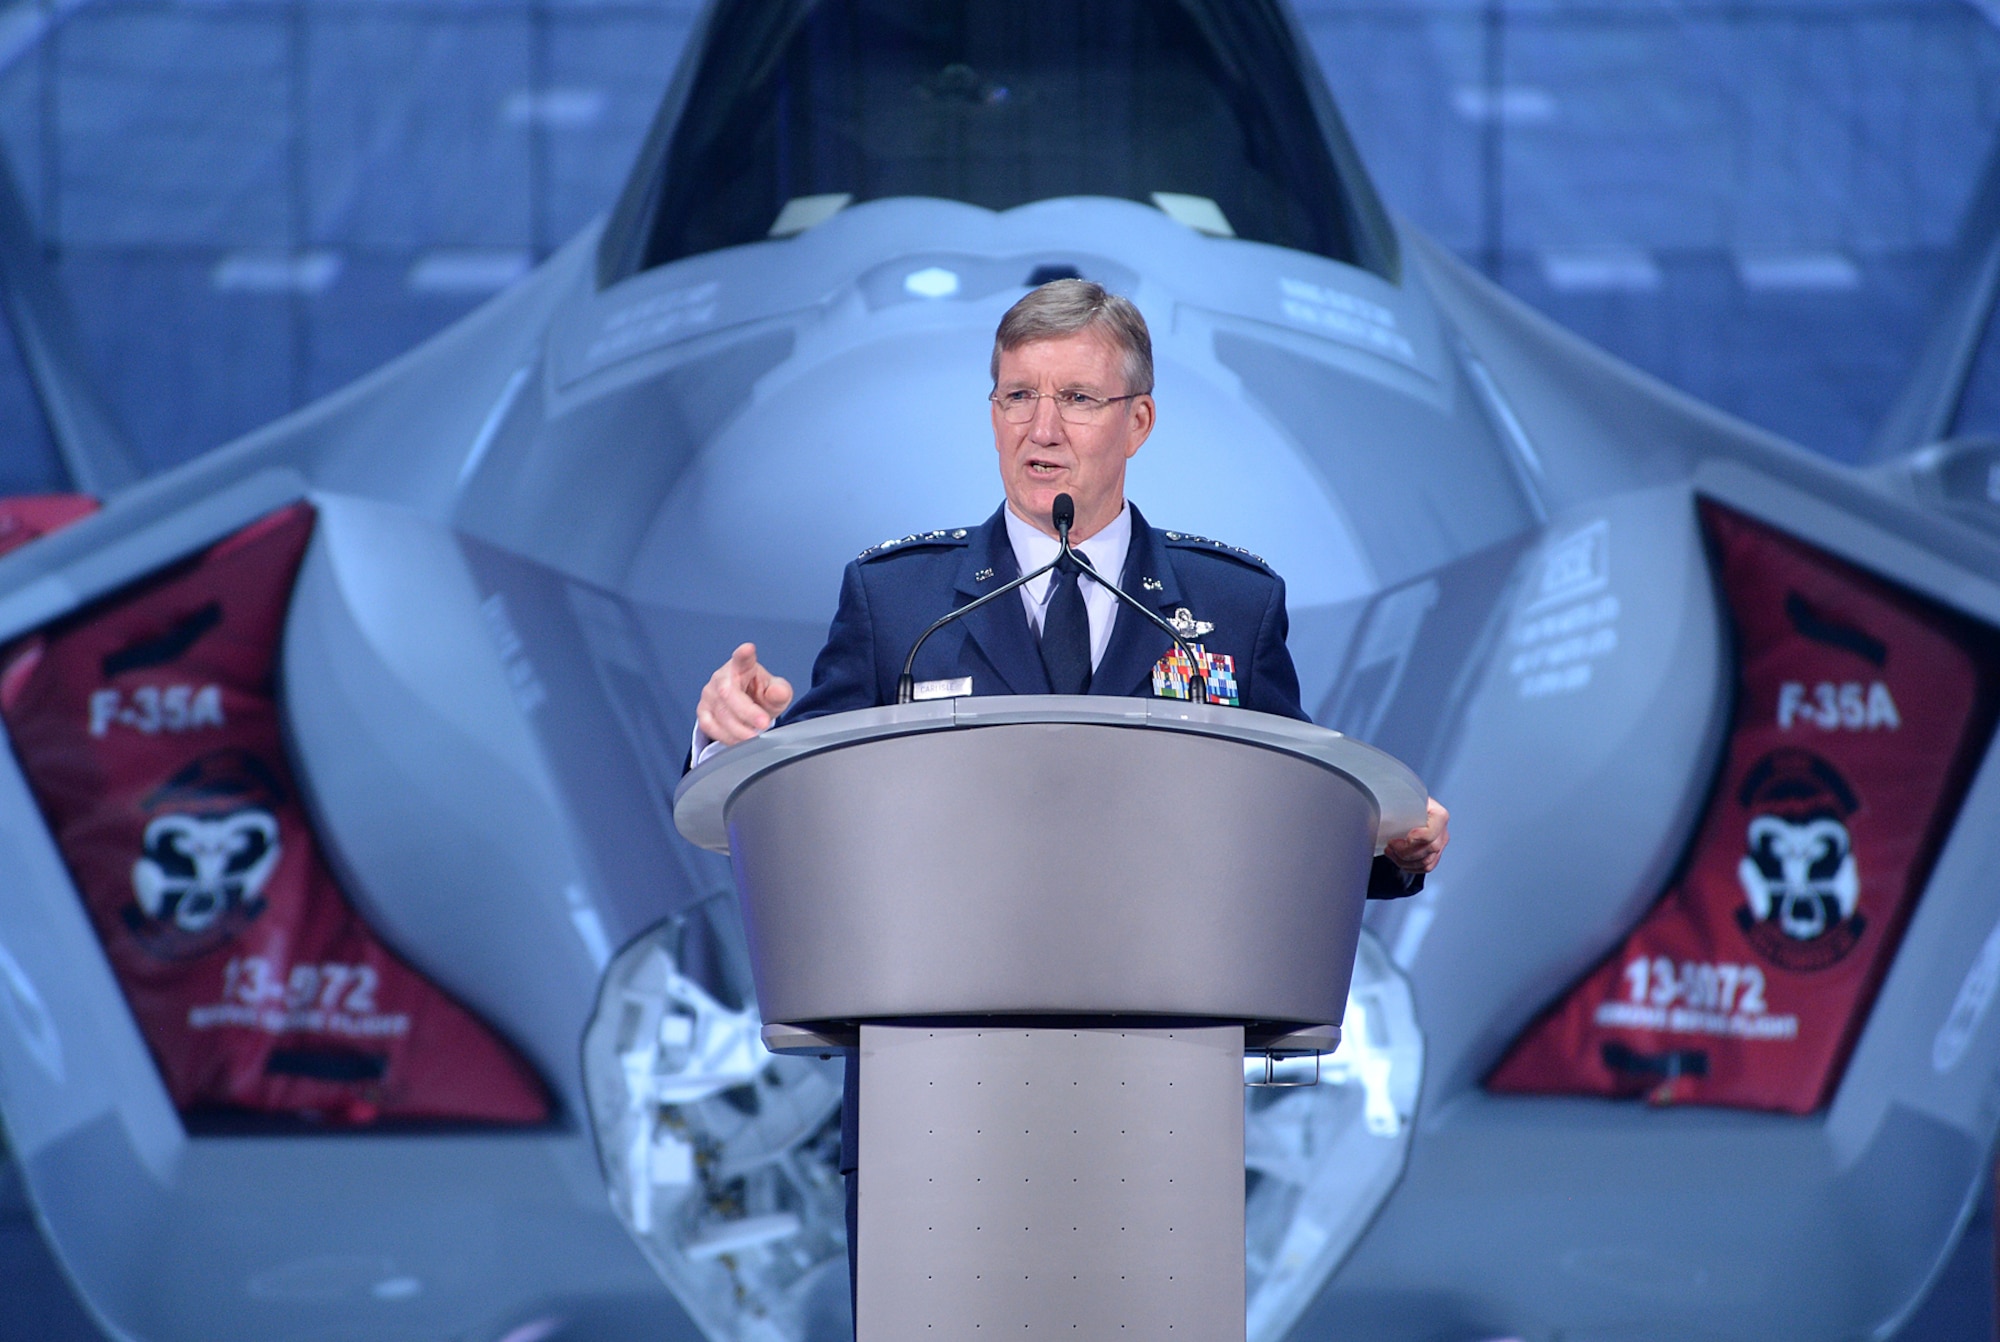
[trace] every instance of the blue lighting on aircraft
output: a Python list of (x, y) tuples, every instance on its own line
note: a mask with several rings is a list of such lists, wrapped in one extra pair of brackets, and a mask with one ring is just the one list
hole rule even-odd
[(941, 299), (950, 297), (959, 291), (961, 283), (957, 273), (941, 267), (931, 266), (910, 273), (904, 280), (904, 289), (913, 296), (928, 299)]

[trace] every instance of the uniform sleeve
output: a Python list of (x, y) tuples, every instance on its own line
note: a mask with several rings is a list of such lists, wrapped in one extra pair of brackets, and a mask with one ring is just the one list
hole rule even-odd
[(860, 563), (850, 561), (844, 572), (838, 606), (825, 644), (814, 661), (810, 687), (780, 719), (787, 723), (844, 711), (880, 706), (879, 683), (874, 653), (874, 626)]
[(1283, 579), (1273, 575), (1272, 591), (1260, 624), (1252, 656), (1252, 665), (1243, 706), (1254, 710), (1308, 721), (1308, 715), (1302, 707), (1296, 670), (1287, 646), (1288, 620)]
[[(1283, 579), (1275, 577), (1272, 595), (1259, 631), (1254, 657), (1248, 707), (1307, 721), (1308, 715), (1301, 706), (1296, 670), (1287, 646), (1288, 620)], [(1404, 872), (1385, 856), (1374, 858), (1367, 888), (1368, 899), (1393, 899), (1412, 895), (1424, 889), (1424, 875)]]
[(1386, 856), (1378, 856), (1373, 860), (1366, 897), (1370, 899), (1394, 899), (1416, 894), (1424, 888), (1425, 878), (1424, 873), (1405, 873)]

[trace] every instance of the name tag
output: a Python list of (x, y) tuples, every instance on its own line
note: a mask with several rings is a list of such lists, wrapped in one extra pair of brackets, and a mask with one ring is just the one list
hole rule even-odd
[(971, 676), (952, 679), (942, 679), (917, 682), (913, 689), (913, 699), (919, 701), (945, 699), (971, 696), (973, 692)]

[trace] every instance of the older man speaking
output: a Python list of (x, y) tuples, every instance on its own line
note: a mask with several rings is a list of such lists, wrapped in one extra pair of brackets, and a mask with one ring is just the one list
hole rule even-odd
[[(1126, 467), (1156, 423), (1150, 334), (1135, 305), (1089, 281), (1066, 279), (1038, 287), (1012, 307), (999, 324), (992, 359), (991, 419), (1006, 502), (980, 526), (919, 533), (869, 549), (848, 565), (827, 643), (814, 663), (811, 688), (794, 704), (791, 684), (764, 668), (747, 642), (710, 678), (699, 699), (694, 757), (749, 739), (776, 722), (895, 703), (904, 658), (936, 619), (1057, 558), (1060, 548), (1052, 513), (1058, 495), (1069, 494), (1076, 510), (1069, 539), (1094, 568), (1174, 625), (1201, 659), (1209, 700), (1305, 720), (1287, 641), (1284, 581), (1255, 554), (1199, 536), (1153, 529), (1123, 495)], [(1056, 693), (1187, 697), (1195, 680), (1173, 640), (1067, 562), (1023, 587), (1019, 604), (1002, 598), (948, 625), (923, 645), (914, 669), (918, 696)], [(1392, 842), (1371, 873), (1369, 897), (1392, 898), (1419, 890), (1448, 842), (1446, 809), (1431, 800), (1426, 825)], [(849, 1232), (853, 1244), (858, 1127), (854, 1068), (850, 1065), (843, 1114), (842, 1171), (849, 1176)]]
[[(1255, 554), (1199, 536), (1154, 530), (1124, 496), (1125, 469), (1156, 423), (1150, 334), (1135, 305), (1089, 281), (1065, 278), (1037, 288), (1009, 309), (998, 327), (992, 359), (991, 419), (1006, 503), (978, 527), (923, 532), (876, 546), (848, 565), (827, 643), (815, 661), (811, 688), (794, 704), (791, 684), (762, 667), (752, 644), (744, 644), (706, 683), (697, 709), (696, 756), (748, 739), (776, 722), (893, 703), (904, 659), (923, 631), (940, 616), (1058, 557), (1052, 511), (1058, 494), (1075, 501), (1071, 541), (1097, 571), (1175, 625), (1201, 656), (1210, 700), (1306, 720), (1289, 651), (1283, 580)], [(1120, 606), (1113, 594), (1066, 565), (1020, 588), (1021, 604), (998, 600), (954, 623), (924, 644), (914, 670), (918, 695), (1075, 693), (1187, 697), (1190, 678), (1171, 637)], [(1446, 811), (1433, 800), (1426, 825), (1393, 842), (1371, 876), (1371, 897), (1395, 897), (1416, 891), (1448, 842)]]

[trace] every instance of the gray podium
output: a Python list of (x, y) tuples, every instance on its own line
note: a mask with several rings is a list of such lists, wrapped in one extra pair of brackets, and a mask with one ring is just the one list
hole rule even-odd
[(965, 698), (846, 713), (787, 726), (723, 753), (686, 776), (676, 794), (676, 822), (690, 841), (732, 855), (767, 1044), (779, 1051), (859, 1050), (860, 1154), (857, 1333), (861, 1341), (1013, 1337), (1243, 1339), (1244, 1333), (1243, 1057), (1249, 1052), (1326, 1052), (1337, 1043), (1371, 863), (1383, 840), (1422, 823), (1426, 792), (1410, 770), (1382, 752), (1319, 727), (1258, 713), (1168, 700), (1036, 696)]

